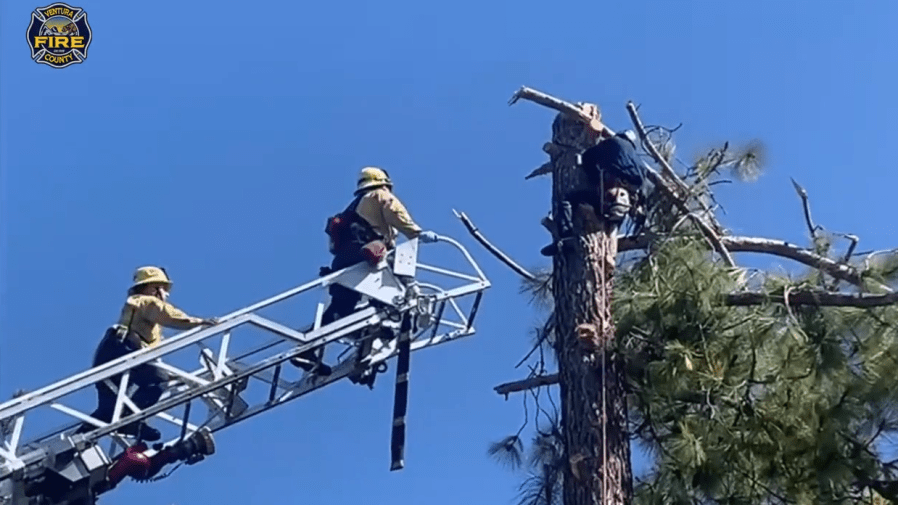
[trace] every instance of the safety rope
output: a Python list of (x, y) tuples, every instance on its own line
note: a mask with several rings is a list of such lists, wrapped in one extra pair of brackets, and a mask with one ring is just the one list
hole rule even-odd
[[(601, 323), (600, 334), (601, 356), (601, 377), (602, 399), (602, 467), (603, 477), (601, 499), (603, 504), (607, 503), (606, 493), (608, 488), (607, 479), (607, 435), (606, 428), (607, 424), (606, 401), (606, 362), (605, 321), (607, 302), (606, 276), (607, 256), (607, 241), (604, 232), (601, 236), (600, 276), (602, 299), (602, 303), (600, 319)], [(600, 212), (603, 216), (603, 227), (607, 225), (607, 219), (604, 219), (605, 207), (604, 177), (600, 177)]]

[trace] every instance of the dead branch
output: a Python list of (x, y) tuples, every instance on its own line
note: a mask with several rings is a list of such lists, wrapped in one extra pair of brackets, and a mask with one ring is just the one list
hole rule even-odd
[(808, 192), (792, 178), (790, 176), (790, 179), (799, 197), (801, 198), (807, 226), (812, 239), (817, 239), (817, 232), (821, 227), (814, 224), (811, 215)]
[(531, 273), (516, 263), (487, 240), (468, 217), (463, 212), (459, 213), (453, 209), (453, 213), (460, 219), (471, 235), (487, 249), (491, 253), (517, 273), (526, 279), (534, 282), (537, 278)]
[(519, 90), (514, 93), (508, 104), (513, 105), (521, 98), (544, 106), (578, 119), (587, 124), (594, 130), (605, 135), (614, 135), (605, 125), (601, 123), (600, 118), (596, 118), (589, 115), (581, 107), (528, 87), (522, 86)]
[(556, 372), (555, 374), (540, 375), (517, 381), (502, 384), (493, 388), (497, 393), (506, 396), (511, 393), (525, 391), (544, 386), (553, 385), (559, 383), (559, 377)]
[[(652, 143), (632, 101), (628, 101), (626, 107), (639, 137), (651, 156), (662, 168), (663, 173), (669, 178), (671, 182), (667, 181), (658, 173), (645, 165), (647, 174), (655, 186), (660, 188), (671, 197), (678, 208), (685, 213), (690, 213), (686, 202), (689, 194), (689, 188), (677, 175), (668, 161), (661, 155), (656, 146)], [(703, 214), (710, 217), (710, 223), (705, 223), (709, 226), (703, 228), (711, 229), (719, 234), (723, 232), (723, 228), (717, 220), (713, 212), (703, 200), (697, 199)]]
[(679, 177), (665, 158), (661, 154), (653, 143), (649, 139), (645, 128), (632, 101), (628, 101), (626, 108), (641, 140), (646, 147), (650, 154), (661, 167), (664, 174), (673, 181), (680, 191), (687, 192), (688, 187)]
[(726, 301), (727, 305), (740, 306), (760, 305), (771, 302), (787, 304), (792, 306), (803, 305), (847, 307), (870, 308), (898, 304), (898, 293), (892, 293), (877, 295), (864, 294), (834, 293), (823, 291), (813, 291), (806, 290), (788, 292), (788, 297), (786, 294), (776, 295), (766, 293), (750, 292), (727, 294)]
[(535, 177), (552, 173), (553, 165), (551, 161), (545, 163), (536, 169), (535, 169), (523, 179), (528, 180)]
[[(846, 281), (861, 288), (865, 283), (860, 273), (855, 267), (835, 261), (793, 244), (787, 242), (763, 238), (732, 236), (722, 238), (722, 242), (733, 252), (746, 252), (763, 253), (788, 258), (824, 272), (835, 278)], [(893, 291), (886, 286), (878, 285), (882, 290)]]
[(721, 256), (728, 267), (735, 267), (736, 264), (726, 247), (723, 243), (720, 236), (717, 235), (705, 221), (693, 213), (689, 213), (687, 216), (693, 220), (712, 244), (717, 251)]
[[(859, 287), (863, 287), (863, 280), (859, 271), (853, 266), (835, 261), (817, 254), (812, 251), (784, 241), (765, 238), (738, 236), (724, 236), (719, 238), (721, 243), (730, 253), (745, 252), (767, 254), (787, 258), (810, 267), (823, 271), (834, 278), (848, 282)], [(618, 252), (622, 252), (643, 249), (647, 248), (652, 238), (647, 235), (641, 234), (636, 236), (623, 236), (618, 239)], [(876, 282), (877, 287), (891, 293), (892, 288)]]
[(545, 324), (540, 328), (537, 340), (532, 349), (516, 364), (514, 368), (518, 368), (523, 364), (542, 346), (544, 341), (549, 337), (554, 330), (554, 313), (551, 313), (547, 319)]

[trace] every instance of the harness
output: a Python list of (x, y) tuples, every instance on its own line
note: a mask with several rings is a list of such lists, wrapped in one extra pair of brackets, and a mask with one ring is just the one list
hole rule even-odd
[(335, 256), (365, 259), (376, 264), (386, 253), (386, 248), (383, 242), (384, 237), (373, 228), (371, 224), (360, 215), (355, 210), (366, 193), (361, 193), (342, 212), (328, 218), (325, 229), (326, 233), (329, 237), (329, 251)]

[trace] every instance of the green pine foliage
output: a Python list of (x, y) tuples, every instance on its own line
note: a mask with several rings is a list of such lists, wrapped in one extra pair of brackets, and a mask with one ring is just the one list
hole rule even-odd
[[(856, 503), (866, 485), (893, 477), (877, 448), (876, 439), (898, 428), (898, 395), (893, 380), (898, 352), (898, 309), (891, 307), (873, 309), (794, 307), (776, 304), (753, 307), (727, 307), (724, 295), (743, 288), (739, 272), (708, 260), (708, 245), (696, 238), (662, 243), (634, 268), (618, 278), (613, 305), (620, 349), (627, 356), (634, 435), (653, 450), (657, 460), (651, 476), (636, 487), (639, 503)], [(765, 284), (770, 293), (804, 284), (771, 278)]]
[[(635, 483), (637, 504), (833, 504), (898, 502), (898, 465), (883, 454), (887, 439), (898, 433), (898, 307), (871, 308), (794, 306), (772, 301), (760, 306), (728, 306), (727, 294), (748, 290), (780, 295), (790, 291), (849, 289), (812, 269), (796, 279), (765, 272), (753, 275), (715, 260), (711, 244), (669, 199), (655, 192), (645, 231), (652, 236), (651, 246), (631, 260), (619, 260), (612, 305), (617, 332), (616, 349), (626, 357), (632, 437), (650, 450), (654, 463), (649, 475)], [(490, 454), (526, 472), (518, 505), (560, 505), (561, 471), (566, 460), (558, 424), (538, 431), (535, 441), (526, 449), (519, 438), (492, 446)], [(725, 169), (740, 180), (757, 178), (763, 158), (763, 147), (754, 143), (733, 155), (726, 146), (709, 152), (686, 171), (693, 204), (702, 201), (705, 209), (713, 206), (712, 186)], [(894, 251), (870, 256), (855, 265), (869, 283), (892, 284), (898, 279), (898, 255)], [(524, 286), (551, 321), (550, 271)], [(818, 230), (808, 249), (839, 262), (844, 260), (834, 249), (835, 235)], [(537, 333), (541, 353), (552, 354), (552, 328), (549, 324)], [(671, 154), (675, 149), (670, 141), (662, 143)]]

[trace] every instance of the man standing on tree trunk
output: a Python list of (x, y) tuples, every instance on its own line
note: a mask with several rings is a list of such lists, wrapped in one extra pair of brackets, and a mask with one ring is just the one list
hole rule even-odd
[(560, 214), (556, 217), (559, 235), (557, 241), (543, 248), (540, 253), (545, 256), (553, 256), (565, 248), (570, 249), (574, 238), (573, 227), (573, 211), (581, 204), (591, 205), (598, 215), (615, 225), (619, 225), (628, 213), (638, 220), (640, 205), (644, 200), (643, 186), (645, 179), (645, 171), (636, 152), (636, 144), (637, 138), (634, 132), (628, 130), (600, 141), (582, 153), (579, 167), (583, 170), (589, 185), (589, 189), (572, 191), (566, 194), (560, 205)]

